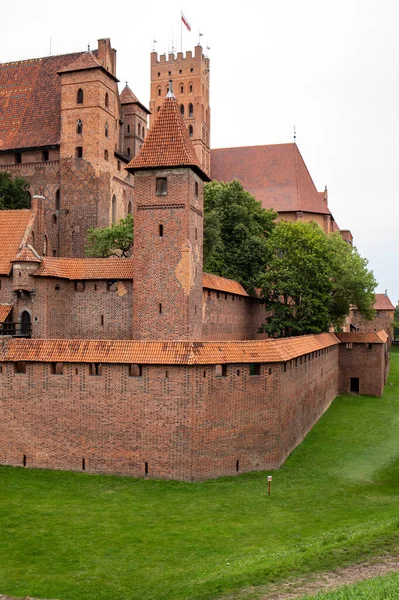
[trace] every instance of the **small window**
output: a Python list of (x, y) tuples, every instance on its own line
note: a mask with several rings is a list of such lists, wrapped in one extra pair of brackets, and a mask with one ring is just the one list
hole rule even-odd
[(156, 195), (167, 195), (167, 178), (156, 178)]
[(195, 70), (191, 67), (190, 70), (191, 73)]
[(54, 362), (56, 363), (51, 363), (51, 374), (54, 375), (63, 375), (63, 371), (64, 365), (62, 362)]
[(188, 129), (190, 138), (194, 137), (193, 136), (193, 126), (191, 125), (190, 124)]
[(107, 91), (105, 94), (105, 105), (108, 109), (109, 105), (109, 95)]
[(81, 133), (82, 135), (83, 126), (82, 121), (80, 118), (77, 122), (76, 129), (76, 133), (80, 135)]
[(159, 237), (163, 237), (163, 224), (159, 224)]
[(117, 170), (120, 171), (121, 171), (121, 163), (118, 159), (117, 164)]
[(195, 228), (195, 240), (199, 239), (198, 238), (198, 235), (197, 228)]
[(26, 362), (16, 362), (14, 365), (14, 367), (15, 373), (20, 374), (26, 374)]
[(158, 105), (157, 110), (158, 113), (160, 111), (160, 107)]
[(184, 117), (184, 111), (185, 113), (184, 109), (184, 105), (182, 103), (180, 106), (180, 112), (183, 117)]
[(17, 164), (21, 164), (22, 160), (22, 154), (20, 153), (16, 153), (15, 158), (15, 163)]
[[(182, 83), (180, 86), (180, 93), (183, 94), (184, 94), (184, 86)], [(180, 73), (181, 75), (181, 71), (180, 69)]]
[(55, 225), (57, 224), (57, 217), (54, 213), (52, 216), (52, 224)]
[(193, 86), (191, 83), (189, 86), (189, 92), (192, 93), (193, 91)]
[(107, 137), (108, 139), (109, 133), (109, 128), (108, 123), (105, 123), (104, 132), (105, 137)]
[(346, 343), (346, 349), (352, 349), (352, 343)]
[(90, 375), (93, 376), (101, 376), (102, 374), (102, 364), (100, 363), (91, 363), (90, 366)]
[(79, 104), (83, 104), (84, 98), (83, 90), (80, 87), (77, 93), (77, 103)]
[(115, 280), (108, 280), (107, 283), (107, 291), (109, 291), (113, 292), (117, 291), (116, 282)]
[(218, 377), (227, 377), (227, 365), (225, 364), (221, 365), (216, 365), (215, 368), (215, 376)]
[(100, 318), (100, 325), (103, 326), (104, 326), (104, 315), (101, 315)]
[(171, 75), (173, 73), (170, 71), (169, 70), (168, 75)]
[(107, 149), (105, 149), (104, 152), (104, 160), (108, 161), (109, 157), (109, 154)]
[(131, 150), (129, 146), (127, 149), (127, 156), (130, 156), (131, 154)]
[(367, 349), (372, 349), (372, 344), (371, 343), (367, 343), (366, 346)]
[(130, 124), (127, 124), (127, 134), (130, 134)]
[(42, 160), (46, 162), (47, 161), (49, 160), (49, 152), (48, 150), (44, 150), (42, 153)]
[(237, 376), (240, 376), (240, 371), (238, 368), (236, 372)]
[(251, 363), (250, 366), (250, 376), (256, 376), (261, 374), (261, 365), (258, 363)]
[(193, 118), (193, 105), (191, 102), (188, 107), (188, 114), (189, 118)]
[(142, 365), (140, 364), (129, 364), (129, 377), (142, 377), (143, 372), (142, 371)]
[(159, 87), (157, 91), (158, 96), (161, 96), (161, 88)]
[(159, 73), (158, 71), (158, 77), (162, 76), (161, 75), (160, 71)]
[(117, 208), (116, 197), (114, 194), (112, 198), (111, 217), (113, 225), (115, 222), (116, 224), (117, 216)]
[(127, 210), (128, 214), (132, 214), (132, 205), (131, 201), (129, 201)]
[(84, 292), (85, 288), (85, 283), (82, 281), (75, 281), (75, 285), (74, 285), (76, 293), (77, 292)]
[(56, 211), (60, 210), (60, 191), (59, 188), (56, 192), (55, 203), (55, 209)]
[(83, 147), (79, 146), (81, 147), (76, 147), (75, 152), (76, 159), (77, 158), (82, 158), (83, 156)]

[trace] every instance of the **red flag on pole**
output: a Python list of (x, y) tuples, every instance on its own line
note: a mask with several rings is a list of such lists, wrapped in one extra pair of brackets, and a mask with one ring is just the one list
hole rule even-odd
[(181, 13), (181, 19), (184, 24), (188, 30), (189, 31), (191, 31), (191, 26), (189, 22), (182, 12)]

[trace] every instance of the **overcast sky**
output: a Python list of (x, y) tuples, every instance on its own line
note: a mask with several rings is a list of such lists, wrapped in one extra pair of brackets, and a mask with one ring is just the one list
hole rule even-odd
[(398, 191), (399, 94), (398, 75), (399, 37), (398, 32), (399, 0), (270, 0), (178, 2), (171, 0), (116, 2), (86, 0), (62, 2), (55, 0), (0, 0), (0, 63), (48, 55), (57, 54), (97, 48), (97, 38), (109, 37), (117, 53), (117, 73), (122, 88), (126, 80), (142, 102), (148, 106), (150, 85), (150, 54), (155, 38), (157, 52), (162, 53), (174, 46), (180, 51), (180, 9), (192, 25), (192, 32), (183, 31), (183, 50), (192, 49), (198, 42), (200, 30), (203, 34), (201, 41), (211, 60), (211, 145), (215, 147), (284, 143), (293, 141), (293, 126), (296, 126), (298, 145), (318, 190), (328, 184), (330, 208), (341, 229), (351, 229), (359, 252), (368, 258), (379, 284), (377, 291), (384, 292), (386, 287), (393, 304), (399, 299), (399, 278), (394, 264), (399, 264), (398, 229)]

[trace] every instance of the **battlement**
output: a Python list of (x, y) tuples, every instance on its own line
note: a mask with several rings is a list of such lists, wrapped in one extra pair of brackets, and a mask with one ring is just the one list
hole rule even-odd
[(165, 53), (158, 56), (158, 53), (155, 51), (151, 53), (151, 66), (165, 64), (175, 63), (179, 63), (183, 61), (188, 61), (203, 62), (208, 69), (209, 65), (209, 58), (204, 55), (203, 52), (202, 46), (198, 45), (195, 48), (194, 53), (190, 50), (186, 51), (185, 55), (181, 52), (165, 54)]

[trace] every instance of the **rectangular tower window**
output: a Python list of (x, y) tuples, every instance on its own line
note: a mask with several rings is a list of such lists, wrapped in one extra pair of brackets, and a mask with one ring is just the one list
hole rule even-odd
[(159, 237), (163, 237), (163, 224), (159, 224)]
[(162, 314), (162, 305), (160, 302), (159, 307), (159, 313)]
[(167, 178), (156, 178), (156, 195), (167, 195)]
[(76, 159), (77, 158), (82, 158), (83, 156), (83, 147), (76, 147), (75, 152)]
[(20, 164), (22, 161), (22, 157), (21, 153), (16, 153), (15, 158), (15, 163)]
[(250, 366), (250, 375), (252, 376), (256, 376), (261, 374), (261, 365), (258, 363), (251, 363)]
[(197, 197), (198, 199), (199, 189), (198, 183), (196, 180), (195, 185), (195, 197)]
[(49, 152), (48, 150), (44, 150), (42, 153), (42, 160), (44, 161), (48, 161), (49, 159)]

